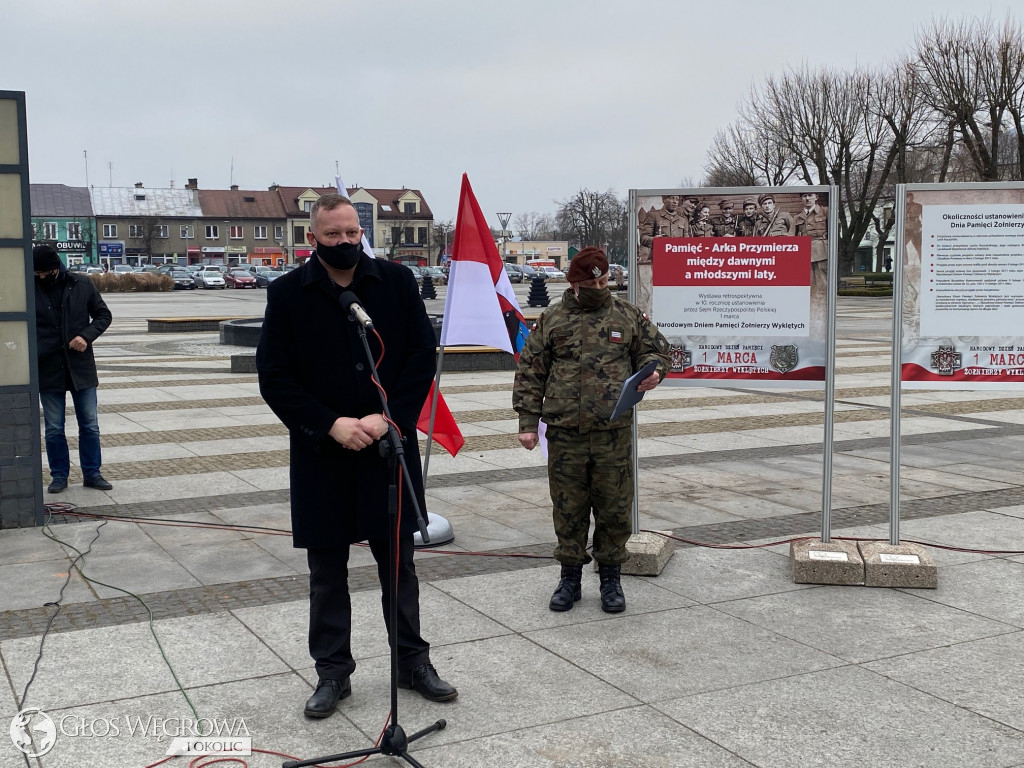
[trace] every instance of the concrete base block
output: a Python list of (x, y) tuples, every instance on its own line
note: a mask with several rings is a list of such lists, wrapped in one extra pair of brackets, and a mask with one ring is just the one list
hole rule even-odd
[(864, 563), (855, 542), (839, 541), (823, 542), (819, 540), (801, 540), (792, 543), (790, 553), (792, 574), (795, 583), (827, 584), (834, 585), (864, 585)]
[(254, 353), (243, 353), (239, 354), (233, 354), (230, 356), (231, 370), (232, 373), (256, 373), (256, 357)]
[(893, 545), (887, 542), (858, 542), (865, 569), (865, 585), (875, 587), (923, 588), (932, 589), (937, 588), (937, 569), (931, 556), (925, 548), (915, 544), (906, 543), (898, 545)]
[(621, 572), (629, 575), (658, 576), (675, 551), (675, 541), (652, 532), (641, 532), (631, 536), (626, 545), (630, 555), (629, 559), (622, 565)]

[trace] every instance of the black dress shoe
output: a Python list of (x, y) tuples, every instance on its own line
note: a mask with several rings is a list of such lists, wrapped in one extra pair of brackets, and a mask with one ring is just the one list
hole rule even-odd
[(107, 491), (113, 488), (112, 484), (106, 480), (100, 475), (97, 475), (84, 479), (83, 484), (86, 487)]
[(321, 679), (314, 694), (307, 700), (304, 710), (305, 716), (313, 718), (325, 718), (332, 715), (338, 702), (351, 695), (351, 683), (349, 678), (343, 680), (327, 679)]
[(48, 493), (59, 493), (65, 490), (68, 484), (67, 478), (53, 478), (47, 489)]
[(414, 690), (428, 700), (441, 702), (455, 699), (458, 695), (457, 689), (439, 678), (433, 665), (429, 663), (424, 663), (411, 670), (399, 670), (397, 683), (399, 688)]

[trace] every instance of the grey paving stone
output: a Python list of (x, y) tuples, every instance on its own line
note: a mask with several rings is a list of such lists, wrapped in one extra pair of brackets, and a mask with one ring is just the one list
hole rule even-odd
[(713, 608), (695, 606), (639, 615), (621, 614), (615, 619), (590, 626), (580, 624), (530, 632), (526, 637), (640, 700), (649, 703), (695, 693), (818, 670), (842, 664), (841, 660), (771, 631), (734, 618)]
[(574, 718), (564, 722), (436, 747), (429, 737), (414, 745), (413, 756), (425, 765), (453, 768), (475, 768), (486, 765), (499, 765), (505, 768), (722, 768), (749, 768), (750, 764), (644, 705), (586, 717)]
[[(1014, 631), (1015, 627), (1000, 621), (991, 620), (935, 602), (941, 595), (934, 591), (908, 593), (901, 591), (829, 586), (717, 604), (716, 609), (847, 661), (856, 663)], [(949, 587), (945, 583), (949, 577), (944, 571), (940, 578), (940, 589)]]
[(895, 657), (865, 664), (865, 668), (948, 702), (1024, 732), (1024, 671), (1019, 663), (1024, 647), (1024, 631), (1007, 634)]
[[(430, 703), (412, 691), (399, 691), (401, 716), (408, 727), (424, 727), (442, 717), (449, 722), (448, 728), (428, 738), (431, 745), (446, 744), (561, 722), (570, 711), (576, 718), (638, 705), (637, 700), (564, 659), (519, 636), (507, 635), (432, 649), (431, 658), (441, 676), (459, 689), (459, 698), (446, 704)], [(353, 677), (353, 688), (361, 693), (344, 711), (347, 717), (367, 732), (379, 732), (388, 704), (388, 658), (376, 657), (361, 664)]]
[(904, 768), (911, 765), (932, 768), (1001, 768), (1019, 763), (1024, 756), (1024, 734), (861, 668), (844, 667), (697, 695), (658, 704), (657, 708), (692, 730), (760, 768), (792, 768), (796, 766), (827, 768), (843, 765), (869, 765), (873, 768)]
[[(584, 569), (582, 591), (583, 597), (570, 612), (552, 612), (548, 607), (550, 596), (558, 582), (559, 566), (548, 566), (513, 572), (452, 579), (434, 582), (434, 586), (514, 631), (523, 632), (550, 627), (558, 627), (592, 621), (605, 621), (613, 615), (601, 612), (598, 578), (588, 567)], [(656, 578), (624, 576), (622, 582), (629, 613), (634, 614), (690, 605), (692, 601), (683, 596), (658, 588)]]
[[(29, 690), (27, 705), (50, 709), (82, 705), (175, 690), (175, 683), (146, 624), (137, 624), (54, 634), (47, 638), (37, 675)], [(286, 666), (237, 620), (227, 613), (154, 622), (155, 630), (166, 655), (183, 686), (207, 685), (286, 671)], [(23, 691), (41, 646), (37, 637), (0, 642), (0, 650), (16, 691)], [(213, 649), (231, 649), (231, 652), (197, 652), (203, 647)]]

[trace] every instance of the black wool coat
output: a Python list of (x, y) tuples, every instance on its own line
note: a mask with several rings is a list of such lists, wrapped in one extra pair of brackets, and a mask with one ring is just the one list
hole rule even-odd
[[(76, 391), (98, 386), (98, 377), (92, 344), (110, 325), (113, 317), (98, 290), (87, 276), (69, 273), (62, 266), (55, 287), (48, 290), (35, 281), (37, 357), (40, 391), (66, 391), (70, 388)], [(81, 336), (89, 345), (84, 352), (74, 352), (67, 346), (75, 336)]]
[[(388, 535), (388, 468), (377, 443), (359, 451), (345, 449), (327, 434), (338, 417), (360, 418), (383, 410), (356, 324), (336, 300), (343, 290), (334, 285), (315, 254), (306, 264), (270, 283), (266, 311), (256, 358), (261, 395), (290, 432), (290, 476), (293, 543), (298, 548), (333, 547)], [(392, 417), (404, 437), (404, 454), (421, 509), (425, 510), (421, 464), (415, 425), (428, 394), (435, 369), (436, 347), (435, 335), (411, 271), (404, 266), (362, 256), (351, 285), (344, 289), (355, 293), (372, 320), (384, 348), (372, 330), (366, 333)], [(404, 533), (417, 530), (414, 509), (403, 481), (401, 500), (401, 527)]]

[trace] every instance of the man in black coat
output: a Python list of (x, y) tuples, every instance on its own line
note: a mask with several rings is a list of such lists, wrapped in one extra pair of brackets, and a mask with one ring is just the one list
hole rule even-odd
[[(426, 510), (415, 424), (429, 391), (435, 364), (435, 337), (411, 272), (404, 266), (371, 258), (362, 251), (358, 216), (350, 201), (338, 195), (326, 194), (311, 207), (309, 240), (317, 251), (306, 264), (271, 283), (257, 360), (261, 394), (290, 432), (290, 488), (294, 547), (306, 549), (310, 573), (309, 648), (320, 682), (303, 710), (308, 717), (330, 717), (337, 703), (351, 693), (350, 677), (356, 666), (351, 653), (351, 605), (347, 583), (348, 546), (366, 539), (378, 566), (385, 623), (390, 629), (391, 591), (387, 460), (380, 455), (378, 442), (387, 432), (380, 400), (354, 319), (338, 300), (343, 292), (354, 292), (374, 323), (368, 339), (393, 420), (403, 436), (408, 468), (421, 509)], [(420, 635), (418, 579), (413, 565), (415, 510), (403, 482), (400, 497), (397, 651), (400, 687), (415, 690), (432, 701), (456, 699), (457, 690), (439, 678), (429, 659), (429, 645)]]
[(48, 493), (59, 493), (66, 489), (70, 467), (70, 456), (65, 431), (66, 392), (71, 392), (79, 429), (79, 456), (85, 486), (108, 491), (113, 486), (101, 476), (101, 451), (97, 407), (98, 378), (92, 344), (110, 325), (113, 316), (88, 276), (68, 272), (51, 246), (41, 245), (33, 248), (39, 387), (45, 427), (45, 446), (51, 478)]

